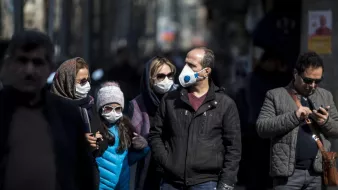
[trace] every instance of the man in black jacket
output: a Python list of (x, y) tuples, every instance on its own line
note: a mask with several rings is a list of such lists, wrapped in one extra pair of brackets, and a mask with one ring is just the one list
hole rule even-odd
[(54, 47), (48, 36), (42, 33), (35, 31), (25, 31), (15, 34), (12, 38), (7, 53), (4, 68), (4, 88), (0, 92), (0, 190), (38, 189), (61, 190), (71, 190), (94, 189), (93, 175), (92, 170), (92, 163), (87, 150), (89, 146), (85, 138), (84, 131), (84, 123), (77, 108), (71, 105), (52, 94), (45, 87), (46, 81), (51, 71)]
[(163, 190), (187, 189), (192, 190), (212, 190), (216, 189), (220, 190), (233, 189), (236, 181), (240, 158), (241, 158), (241, 139), (239, 118), (237, 108), (233, 100), (224, 94), (223, 90), (214, 85), (212, 81), (209, 77), (214, 63), (214, 55), (211, 50), (204, 48), (196, 48), (189, 52), (185, 60), (186, 64), (179, 77), (179, 81), (184, 88), (180, 90), (168, 93), (163, 97), (158, 111), (154, 120), (151, 124), (150, 135), (150, 141), (153, 157), (164, 169)]

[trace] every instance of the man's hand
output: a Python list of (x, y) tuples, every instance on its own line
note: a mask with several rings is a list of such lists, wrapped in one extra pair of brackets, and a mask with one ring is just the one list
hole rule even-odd
[(304, 107), (302, 106), (296, 111), (296, 115), (299, 120), (302, 121), (308, 118), (309, 116), (312, 112), (308, 107)]
[(235, 187), (231, 186), (219, 181), (217, 186), (217, 190), (233, 190), (234, 188)]
[(132, 137), (132, 142), (133, 148), (136, 148), (134, 149), (140, 150), (145, 148), (149, 145), (148, 144), (147, 140), (143, 137), (137, 134), (138, 133), (133, 133), (134, 135), (133, 139)]
[(321, 108), (320, 106), (319, 111), (315, 110), (313, 110), (313, 114), (312, 115), (315, 122), (319, 125), (320, 125), (320, 126), (325, 124), (329, 116), (329, 114), (327, 110), (331, 107), (329, 106), (327, 106), (325, 110), (322, 106)]

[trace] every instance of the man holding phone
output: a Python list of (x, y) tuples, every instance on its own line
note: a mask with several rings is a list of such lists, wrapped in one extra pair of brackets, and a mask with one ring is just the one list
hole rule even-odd
[[(272, 141), (271, 146), (270, 174), (274, 179), (274, 190), (297, 190), (301, 189), (312, 190), (317, 190), (322, 188), (322, 156), (315, 141), (312, 137), (313, 134), (309, 125), (305, 122), (306, 118), (311, 120), (315, 129), (319, 134), (320, 139), (323, 143), (325, 150), (329, 152), (331, 145), (327, 137), (338, 137), (338, 114), (333, 99), (332, 94), (328, 91), (318, 86), (322, 80), (324, 68), (323, 61), (315, 52), (308, 52), (300, 55), (296, 63), (293, 81), (286, 87), (274, 89), (267, 92), (265, 100), (256, 124), (258, 134), (263, 138), (271, 138)], [(296, 103), (292, 97), (294, 95), (300, 100), (301, 106), (297, 107)]]

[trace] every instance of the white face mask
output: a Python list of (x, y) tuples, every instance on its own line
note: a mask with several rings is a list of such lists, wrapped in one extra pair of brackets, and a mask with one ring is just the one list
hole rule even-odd
[(123, 115), (123, 113), (119, 113), (119, 114), (115, 112), (115, 110), (110, 111), (112, 112), (106, 113), (102, 113), (102, 115), (106, 120), (108, 122), (112, 124), (117, 122)]
[(174, 82), (173, 81), (173, 80), (167, 78), (169, 77), (167, 77), (162, 81), (154, 84), (154, 91), (155, 91), (160, 94), (163, 94), (169, 91), (171, 88)]
[(191, 86), (197, 82), (197, 78), (199, 78), (199, 75), (197, 75), (205, 69), (202, 69), (202, 70), (198, 72), (195, 72), (187, 65), (186, 64), (182, 71), (180, 75), (179, 76), (179, 80), (180, 84), (184, 87), (188, 87)]
[(77, 98), (83, 98), (87, 97), (88, 92), (90, 91), (91, 87), (88, 81), (85, 85), (77, 84), (76, 83), (75, 96)]

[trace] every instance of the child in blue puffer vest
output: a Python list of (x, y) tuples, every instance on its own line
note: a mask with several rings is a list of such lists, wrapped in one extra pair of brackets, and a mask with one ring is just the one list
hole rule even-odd
[(96, 161), (99, 172), (99, 190), (129, 190), (130, 172), (130, 166), (147, 155), (149, 148), (147, 141), (141, 136), (132, 132), (131, 124), (129, 119), (123, 115), (124, 103), (124, 96), (118, 84), (114, 82), (105, 82), (100, 88), (97, 93), (97, 110), (101, 117), (101, 121), (104, 129), (101, 133), (102, 137), (102, 141), (98, 143), (100, 152), (96, 158)]

